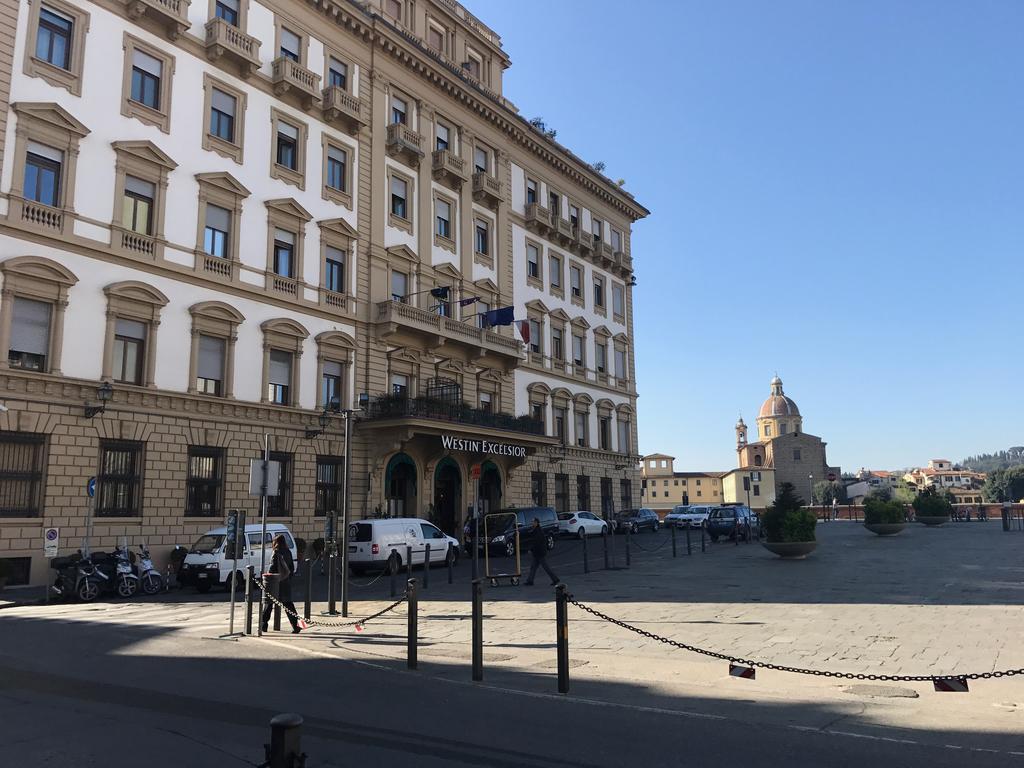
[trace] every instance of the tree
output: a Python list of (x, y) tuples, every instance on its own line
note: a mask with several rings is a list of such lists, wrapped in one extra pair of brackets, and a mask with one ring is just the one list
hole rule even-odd
[(828, 481), (820, 481), (814, 484), (812, 496), (814, 504), (830, 505), (835, 498), (838, 504), (842, 499), (844, 489), (836, 483)]
[(893, 498), (897, 501), (904, 503), (911, 503), (916, 495), (916, 489), (914, 488), (904, 481), (900, 481), (893, 489)]
[(762, 520), (768, 542), (802, 542), (815, 540), (814, 530), (816, 523), (816, 516), (814, 512), (804, 508), (804, 501), (796, 492), (792, 483), (785, 482), (780, 485), (775, 502), (765, 511)]
[(1024, 464), (1010, 468), (995, 470), (989, 474), (982, 490), (984, 498), (988, 501), (996, 502), (1009, 501), (1015, 502), (1024, 499)]

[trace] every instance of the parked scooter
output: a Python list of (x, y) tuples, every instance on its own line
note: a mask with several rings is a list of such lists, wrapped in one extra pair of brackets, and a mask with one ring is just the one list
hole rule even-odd
[(157, 594), (164, 589), (164, 578), (160, 573), (153, 565), (148, 548), (144, 545), (139, 545), (139, 560), (137, 568), (143, 592), (147, 595), (153, 595)]
[(90, 558), (82, 557), (80, 552), (70, 556), (54, 558), (51, 562), (51, 567), (56, 570), (58, 574), (52, 588), (58, 595), (69, 597), (76, 597), (83, 602), (91, 602), (97, 599), (103, 590), (107, 576), (97, 570)]

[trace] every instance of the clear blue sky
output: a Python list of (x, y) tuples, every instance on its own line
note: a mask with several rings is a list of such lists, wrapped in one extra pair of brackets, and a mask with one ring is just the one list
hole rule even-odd
[(526, 117), (543, 116), (562, 142), (588, 161), (602, 160), (653, 213), (635, 227), (632, 249), (638, 282), (634, 295), (641, 453), (662, 452), (677, 456), (677, 469), (727, 469), (735, 463), (733, 426), (740, 412), (751, 425), (776, 370), (805, 416), (805, 430), (828, 441), (829, 460), (847, 469), (916, 466), (934, 457), (952, 458), (1024, 444), (1024, 2), (1017, 0), (754, 1), (462, 0), (501, 36), (512, 61), (504, 89)]

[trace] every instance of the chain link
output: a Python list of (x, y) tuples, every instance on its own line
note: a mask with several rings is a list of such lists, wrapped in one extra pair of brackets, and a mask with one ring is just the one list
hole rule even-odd
[(705, 649), (660, 636), (611, 617), (576, 600), (570, 594), (568, 602), (580, 609), (600, 619), (647, 638), (679, 649), (749, 667), (777, 671), (839, 679), (887, 682), (929, 682), (953, 680), (973, 680), (1020, 676), (1024, 675), (1024, 668), (977, 673), (939, 675), (921, 675), (917, 676), (837, 672), (826, 670), (813, 670), (743, 658)]
[(671, 536), (665, 537), (661, 543), (655, 547), (651, 548), (646, 547), (634, 540), (630, 540), (630, 546), (635, 546), (642, 551), (648, 553), (653, 553), (658, 551), (667, 545), (671, 540)]
[(376, 619), (390, 612), (407, 600), (405, 595), (380, 611), (365, 618), (353, 621), (338, 622), (308, 619), (289, 609), (272, 593), (264, 588), (262, 581), (253, 577), (253, 581), (257, 588), (261, 590), (268, 599), (288, 615), (311, 626), (340, 627), (356, 626), (361, 628), (368, 622)]

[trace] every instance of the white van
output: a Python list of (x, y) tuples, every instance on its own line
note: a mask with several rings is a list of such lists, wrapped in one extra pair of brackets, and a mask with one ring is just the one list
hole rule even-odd
[(426, 545), (430, 543), (430, 564), (447, 563), (450, 559), (453, 565), (459, 557), (459, 541), (447, 535), (430, 522), (417, 518), (390, 518), (355, 521), (349, 525), (348, 558), (350, 569), (353, 574), (359, 574), (369, 569), (384, 569), (393, 557), (396, 568), (406, 565), (407, 548), (411, 546), (411, 560), (413, 565), (423, 565), (426, 555)]
[[(232, 561), (225, 557), (226, 528), (222, 526), (204, 533), (193, 545), (183, 563), (178, 577), (181, 584), (194, 586), (201, 592), (206, 592), (215, 584), (222, 584), (229, 590)], [(262, 524), (256, 523), (245, 525), (245, 548), (237, 563), (239, 575), (238, 584), (244, 587), (246, 566), (252, 565), (258, 577), (261, 565), (261, 541)], [(293, 557), (297, 564), (297, 551), (294, 538), (286, 526), (278, 523), (267, 523), (265, 541), (266, 548), (265, 565), (268, 569), (272, 558), (272, 542), (274, 537), (280, 534), (284, 536)]]

